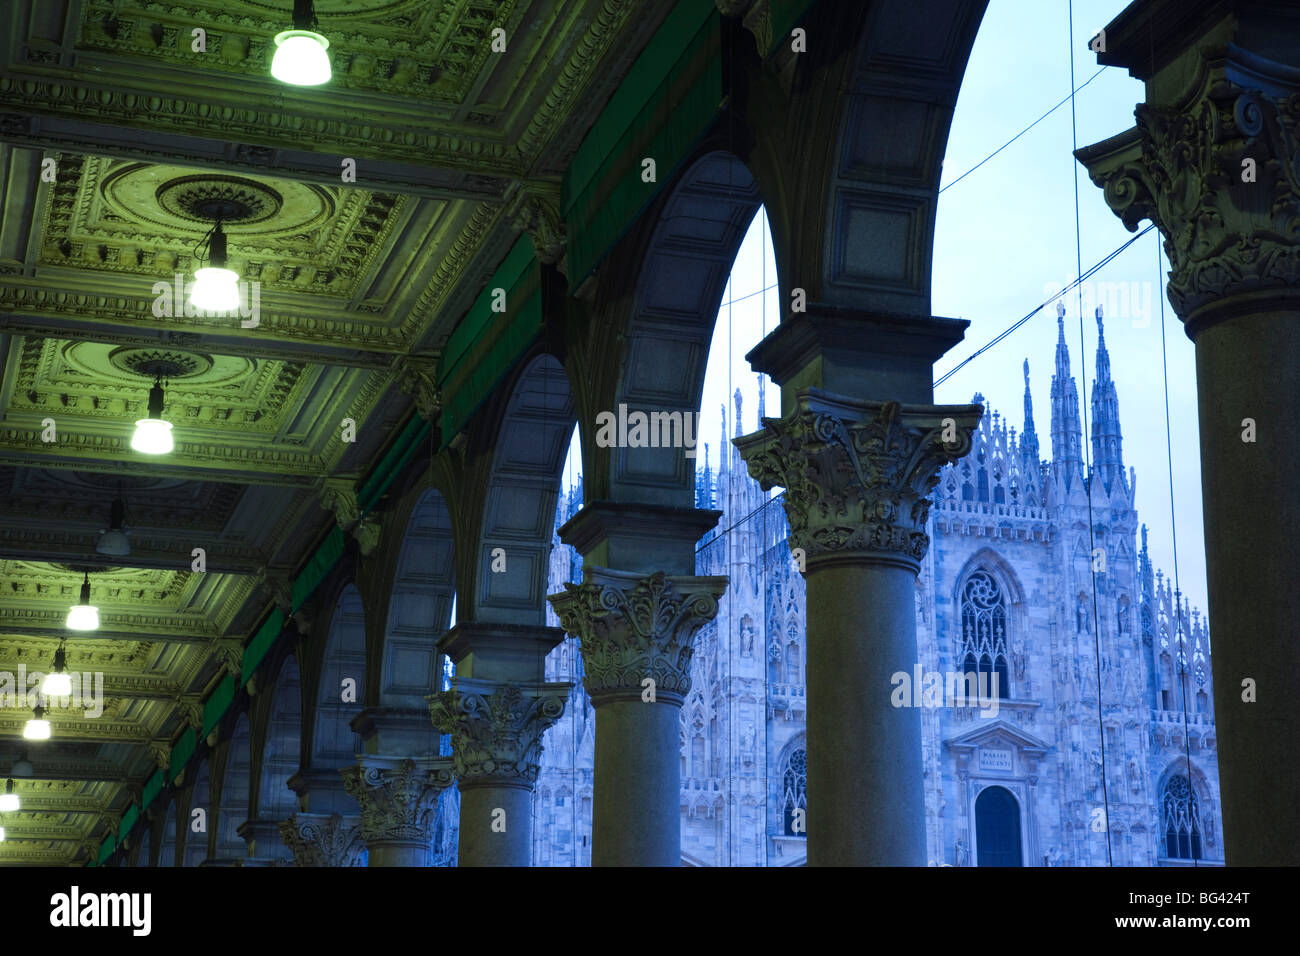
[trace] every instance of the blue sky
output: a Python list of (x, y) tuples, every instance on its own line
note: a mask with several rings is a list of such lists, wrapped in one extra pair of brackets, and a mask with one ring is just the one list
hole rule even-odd
[[(1157, 265), (1159, 235), (1152, 231), (1094, 277), (1084, 302), (1081, 347), (1079, 302), (1074, 293), (1066, 298), (1066, 337), (1081, 404), (1089, 412), (1097, 339), (1093, 295), (1100, 295), (1106, 308), (1106, 338), (1119, 399), (1125, 464), (1136, 468), (1138, 519), (1149, 526), (1152, 561), (1169, 575), (1174, 570), (1160, 310), (1163, 301), (1180, 585), (1195, 607), (1206, 610), (1199, 456), (1193, 346), (1164, 298), (1163, 265)], [(1076, 277), (1075, 186), (1070, 103), (1065, 104), (1010, 146), (940, 195), (934, 251), (932, 299), (933, 314), (970, 320), (966, 340), (936, 364), (936, 379)], [(1068, 4), (1062, 0), (992, 0), (974, 48), (957, 105), (944, 162), (943, 185), (952, 183), (1069, 94), (1071, 88)], [(761, 212), (741, 247), (715, 330), (704, 393), (699, 433), (717, 467), (720, 403), (728, 404), (728, 434), (733, 433), (731, 394), (737, 386), (744, 392), (743, 432), (756, 430), (758, 378), (742, 356), (777, 324), (781, 290), (759, 291), (775, 282), (775, 265)], [(1035, 421), (1044, 457), (1050, 457), (1050, 387), (1057, 333), (1054, 302), (935, 390), (937, 403), (964, 403), (978, 391), (1020, 431), (1023, 424), (1023, 359), (1029, 358)], [(1077, 143), (1085, 146), (1129, 128), (1144, 87), (1122, 69), (1108, 68), (1076, 95)], [(1079, 237), (1084, 270), (1131, 237), (1078, 166)], [(1087, 40), (1125, 7), (1125, 0), (1078, 0), (1074, 4), (1075, 88), (1099, 70)], [(779, 413), (779, 391), (767, 383), (768, 414)]]

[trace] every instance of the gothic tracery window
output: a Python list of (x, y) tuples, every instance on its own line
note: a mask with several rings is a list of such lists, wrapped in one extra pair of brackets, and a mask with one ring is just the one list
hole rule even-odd
[(1170, 778), (1164, 789), (1161, 805), (1166, 844), (1166, 857), (1179, 859), (1197, 859), (1202, 857), (1198, 806), (1195, 793), (1187, 776), (1179, 774)]
[(970, 575), (962, 589), (961, 614), (961, 645), (957, 656), (963, 663), (963, 673), (978, 673), (980, 693), (985, 693), (995, 674), (998, 684), (998, 697), (1010, 698), (1010, 690), (1006, 628), (1007, 614), (1005, 598), (999, 585), (993, 576), (984, 570), (977, 570)]
[(797, 833), (795, 825), (795, 809), (802, 809), (806, 812), (806, 752), (802, 747), (793, 751), (787, 759), (782, 777), (784, 832), (786, 836), (806, 836), (806, 829), (802, 821)]

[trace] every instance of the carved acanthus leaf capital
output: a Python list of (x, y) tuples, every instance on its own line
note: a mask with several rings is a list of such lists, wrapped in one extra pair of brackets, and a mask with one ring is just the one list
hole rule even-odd
[(295, 867), (348, 867), (360, 865), (364, 845), (361, 840), (360, 821), (352, 817), (300, 812), (279, 823), (278, 827), (283, 843), (292, 851)]
[(461, 788), (483, 784), (532, 786), (536, 782), (540, 767), (543, 734), (562, 714), (572, 684), (563, 683), (515, 685), (457, 678), (452, 690), (427, 697), (433, 722), (439, 730), (452, 736), (454, 769)]
[(971, 435), (982, 414), (982, 406), (903, 406), (896, 402), (864, 402), (810, 388), (800, 391), (792, 414), (780, 419), (763, 418), (764, 430), (735, 440), (751, 474), (765, 490), (777, 485), (785, 488), (784, 504), (789, 521), (791, 548), (802, 548), (808, 562), (825, 556), (853, 554), (900, 562), (916, 570), (930, 543), (925, 530), (931, 494), (942, 465), (964, 456), (971, 448)]
[(449, 760), (445, 758), (400, 759), (363, 757), (359, 764), (341, 769), (345, 790), (361, 805), (361, 836), (369, 847), (377, 843), (405, 842), (428, 843), (432, 836), (432, 828), (439, 794), (454, 782)]
[(442, 407), (442, 398), (437, 382), (437, 368), (438, 360), (436, 356), (426, 356), (408, 355), (400, 358), (397, 363), (397, 379), (400, 390), (412, 398), (421, 417), (428, 421), (434, 421)]
[(718, 600), (727, 587), (728, 578), (638, 573), (586, 566), (582, 584), (565, 583), (565, 592), (548, 596), (565, 630), (581, 638), (585, 672), (584, 685), (596, 705), (615, 699), (641, 699), (648, 688), (643, 682), (652, 678), (655, 701), (681, 704), (690, 688), (690, 664), (695, 633), (718, 614)]
[(516, 228), (528, 235), (540, 262), (547, 264), (557, 263), (562, 259), (568, 239), (567, 230), (561, 210), (560, 187), (534, 183), (522, 183), (508, 199), (510, 218)]
[(226, 672), (237, 678), (242, 677), (242, 664), (243, 644), (239, 639), (229, 638), (218, 638), (213, 641), (212, 647), (214, 655)]
[(177, 705), (186, 723), (196, 730), (202, 730), (203, 714), (202, 698), (194, 693), (177, 697)]
[(165, 741), (150, 741), (148, 745), (149, 756), (160, 770), (166, 771), (170, 768), (171, 751), (171, 747), (169, 743)]
[(380, 529), (379, 524), (368, 517), (363, 518), (357, 497), (355, 479), (340, 477), (320, 479), (321, 507), (333, 512), (340, 528), (353, 536), (357, 541), (362, 555), (368, 555), (373, 552), (379, 541)]
[(1223, 299), (1270, 289), (1300, 298), (1300, 128), (1300, 93), (1275, 96), (1244, 88), (1227, 79), (1221, 64), (1208, 64), (1196, 91), (1178, 108), (1137, 105), (1137, 125), (1127, 132), (1076, 152), (1093, 182), (1103, 189), (1106, 202), (1132, 232), (1146, 218), (1160, 229), (1171, 268), (1167, 289), (1170, 302), (1183, 321), (1197, 318), (1198, 311)]
[(273, 600), (276, 606), (287, 616), (290, 612), (292, 601), (292, 587), (290, 574), (286, 570), (261, 567), (258, 572), (257, 578), (259, 590)]

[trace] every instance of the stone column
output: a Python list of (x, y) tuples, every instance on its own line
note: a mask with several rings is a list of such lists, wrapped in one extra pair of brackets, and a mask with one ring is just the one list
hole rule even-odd
[(807, 571), (807, 806), (809, 865), (925, 865), (926, 854), (920, 709), (893, 704), (894, 674), (912, 675), (917, 662), (915, 581), (929, 542), (925, 529), (931, 492), (941, 465), (966, 453), (981, 412), (980, 406), (936, 406), (862, 401), (805, 386), (783, 419), (764, 419), (764, 431), (734, 440), (762, 488), (784, 487), (792, 553)]
[(1300, 646), (1291, 625), (1300, 618), (1300, 590), (1296, 586), (1295, 542), (1300, 538), (1300, 487), (1288, 462), (1300, 404), (1300, 107), (1300, 22), (1293, 11), (1261, 4), (1146, 0), (1131, 5), (1106, 28), (1107, 46), (1099, 62), (1123, 66), (1146, 83), (1147, 102), (1136, 107), (1137, 127), (1075, 153), (1130, 231), (1149, 218), (1161, 231), (1169, 264), (1167, 294), (1196, 350), (1202, 489), (1224, 846), (1228, 865), (1300, 865), (1300, 816), (1294, 807), (1300, 785)]
[(596, 711), (592, 865), (680, 865), (680, 769), (679, 712), (690, 687), (690, 664), (694, 634), (718, 613), (718, 599), (727, 587), (727, 578), (621, 571), (586, 565), (582, 584), (566, 584), (566, 592), (549, 597), (565, 629), (581, 639), (585, 672), (584, 684)]
[(281, 840), (293, 855), (293, 865), (300, 867), (345, 867), (358, 866), (365, 850), (360, 833), (360, 818), (332, 814), (298, 812), (278, 824)]
[(532, 799), (540, 767), (543, 734), (562, 714), (572, 683), (503, 684), (457, 677), (452, 690), (429, 697), (432, 720), (441, 731), (452, 735), (453, 765), (461, 796), (458, 861), (460, 866), (529, 866), (532, 858)]
[(449, 758), (401, 758), (363, 755), (357, 765), (341, 769), (345, 788), (361, 806), (361, 834), (369, 853), (369, 866), (427, 866), (438, 795), (453, 782)]

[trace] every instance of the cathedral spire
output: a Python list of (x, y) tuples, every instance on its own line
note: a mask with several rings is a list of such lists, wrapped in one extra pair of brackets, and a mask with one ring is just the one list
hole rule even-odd
[(1055, 359), (1056, 370), (1052, 380), (1051, 389), (1052, 410), (1051, 415), (1052, 448), (1054, 467), (1063, 472), (1066, 485), (1070, 484), (1072, 473), (1082, 471), (1081, 436), (1077, 391), (1074, 379), (1070, 374), (1070, 360), (1064, 334), (1065, 306), (1058, 301), (1057, 306), (1058, 338)]
[(1027, 464), (1037, 467), (1039, 462), (1040, 448), (1034, 424), (1032, 401), (1029, 379), (1029, 364), (1026, 357), (1023, 364), (1023, 369), (1025, 385), (1024, 400), (1024, 427), (1020, 442), (1020, 446), (1022, 458)]
[(1109, 355), (1105, 344), (1102, 307), (1098, 306), (1095, 312), (1099, 335), (1096, 361), (1097, 370), (1092, 392), (1092, 453), (1094, 471), (1099, 475), (1107, 492), (1111, 492), (1115, 484), (1125, 485), (1125, 476), (1122, 458), (1122, 440), (1119, 420), (1117, 392), (1111, 376)]

